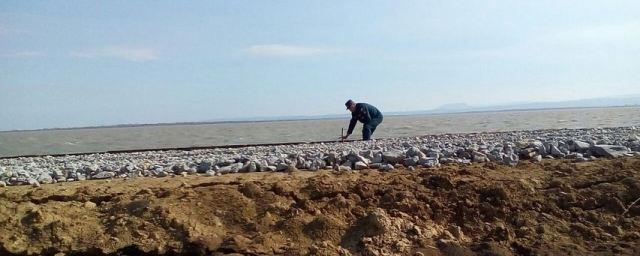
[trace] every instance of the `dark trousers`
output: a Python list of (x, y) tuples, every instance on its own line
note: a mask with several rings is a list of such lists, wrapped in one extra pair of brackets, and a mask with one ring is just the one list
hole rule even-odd
[(383, 121), (383, 117), (378, 117), (380, 118), (371, 119), (371, 121), (365, 124), (363, 124), (362, 134), (363, 138), (363, 140), (370, 140), (378, 125)]

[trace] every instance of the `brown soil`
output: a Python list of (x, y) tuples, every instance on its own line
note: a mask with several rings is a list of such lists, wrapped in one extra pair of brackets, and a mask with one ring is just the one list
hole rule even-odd
[(48, 185), (33, 189), (28, 186), (0, 188), (0, 255), (53, 255), (61, 252), (67, 255), (212, 255), (232, 253), (255, 255), (272, 254), (301, 255), (475, 255), (640, 255), (640, 202), (625, 212), (627, 207), (640, 196), (640, 156), (580, 163), (563, 160), (545, 161), (541, 163), (522, 163), (515, 168), (490, 163), (464, 166), (445, 166), (435, 169), (418, 169), (412, 172), (402, 169), (387, 173), (370, 170), (355, 172), (332, 172), (248, 173), (211, 177), (197, 176), (166, 178), (142, 178), (133, 180), (89, 181)]

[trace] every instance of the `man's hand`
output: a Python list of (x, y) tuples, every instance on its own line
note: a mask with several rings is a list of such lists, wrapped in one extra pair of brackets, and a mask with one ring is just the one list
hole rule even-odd
[(347, 139), (349, 135), (344, 135), (346, 136), (342, 136), (340, 137), (341, 141), (342, 142), (343, 142)]

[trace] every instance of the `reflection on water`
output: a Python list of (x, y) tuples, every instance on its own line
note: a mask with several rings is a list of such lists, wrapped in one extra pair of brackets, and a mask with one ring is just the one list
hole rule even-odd
[[(47, 154), (132, 149), (240, 144), (267, 143), (336, 140), (341, 132), (341, 128), (348, 126), (348, 120), (331, 119), (272, 122), (177, 125), (112, 128), (11, 132), (0, 132), (0, 156), (7, 156), (33, 154)], [(564, 128), (584, 128), (640, 125), (640, 107), (625, 107), (623, 108), (601, 108), (546, 110), (445, 114), (422, 116), (385, 116), (385, 120), (376, 131), (374, 138), (406, 136), (416, 136), (430, 134), (501, 131)], [(351, 138), (360, 138), (359, 124)]]

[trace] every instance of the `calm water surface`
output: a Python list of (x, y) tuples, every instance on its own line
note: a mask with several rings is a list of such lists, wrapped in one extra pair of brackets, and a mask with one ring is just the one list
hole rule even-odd
[[(340, 135), (341, 128), (348, 126), (348, 119), (330, 119), (326, 120), (311, 120), (268, 122), (179, 125), (167, 125), (136, 127), (79, 129), (34, 131), (0, 132), (0, 156), (11, 156), (33, 154), (50, 154), (131, 149), (222, 145), (334, 140)], [(405, 116), (386, 116), (383, 123), (377, 128), (374, 138), (413, 136), (432, 134), (480, 132), (564, 128), (584, 128), (626, 126), (640, 126), (640, 107), (561, 109), (550, 110), (518, 111)], [(360, 138), (360, 123), (351, 138)]]

